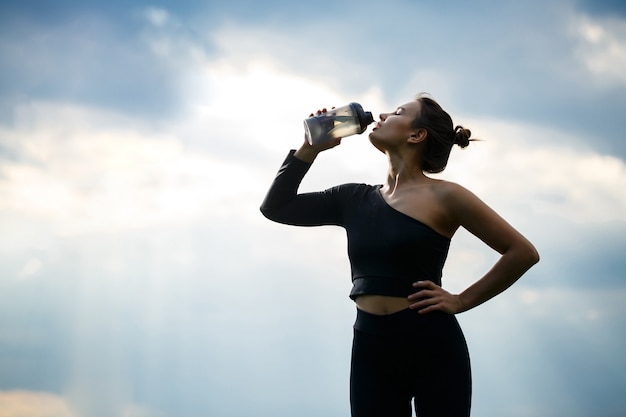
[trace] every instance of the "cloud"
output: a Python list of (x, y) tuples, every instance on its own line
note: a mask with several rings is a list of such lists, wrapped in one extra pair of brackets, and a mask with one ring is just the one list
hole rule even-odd
[[(596, 149), (626, 155), (617, 126), (624, 100), (623, 90), (603, 88), (605, 82), (615, 83), (620, 74), (601, 75), (621, 67), (608, 64), (620, 56), (623, 37), (621, 30), (608, 29), (600, 48), (589, 44), (579, 32), (581, 15), (572, 3), (491, 6), (488, 13), (481, 7), (458, 5), (459, 13), (446, 17), (427, 5), (410, 5), (400, 1), (395, 8), (382, 8), (373, 13), (366, 7), (342, 7), (332, 17), (320, 10), (303, 10), (299, 7), (248, 9), (255, 19), (249, 20), (220, 3), (206, 7), (211, 12), (202, 13), (192, 7), (151, 7), (121, 10), (116, 6), (114, 19), (96, 9), (64, 9), (63, 17), (38, 26), (35, 17), (7, 20), (9, 27), (0, 39), (0, 53), (7, 58), (0, 72), (0, 80), (11, 80), (0, 85), (5, 94), (0, 103), (3, 117), (8, 119), (14, 101), (27, 101), (31, 98), (79, 102), (123, 110), (136, 117), (163, 119), (188, 113), (188, 92), (197, 89), (207, 63), (226, 58), (233, 67), (242, 68), (252, 61), (270, 62), (275, 68), (319, 81), (352, 97), (360, 94), (364, 86), (378, 86), (386, 101), (397, 101), (407, 94), (427, 90), (461, 108), (471, 109), (477, 115), (494, 115), (537, 120), (557, 126), (569, 125), (594, 134)], [(321, 34), (319, 18), (332, 31)], [(468, 21), (474, 22), (471, 31), (462, 29)], [(605, 20), (592, 20), (593, 25), (603, 25)], [(589, 71), (589, 65), (596, 66), (599, 73)], [(525, 29), (531, 24), (535, 28), (531, 33)], [(392, 24), (395, 31), (384, 30)], [(440, 32), (441, 27), (455, 28)], [(419, 42), (427, 36), (430, 42)], [(589, 82), (590, 73), (595, 81)]]
[[(87, 415), (176, 415), (221, 414), (291, 415), (303, 409), (309, 415), (342, 415), (346, 413), (350, 326), (355, 306), (346, 298), (350, 286), (344, 234), (337, 228), (300, 229), (270, 223), (257, 209), (287, 149), (301, 144), (303, 117), (317, 107), (358, 101), (376, 113), (392, 109), (426, 85), (436, 84), (434, 94), (458, 121), (484, 140), (464, 150), (455, 149), (443, 178), (457, 181), (478, 194), (537, 244), (544, 259), (505, 295), (461, 317), (475, 358), (476, 413), (487, 415), (556, 415), (561, 408), (576, 416), (573, 404), (590, 415), (600, 415), (596, 400), (619, 410), (624, 379), (611, 366), (623, 349), (623, 259), (626, 217), (625, 165), (619, 157), (597, 150), (574, 124), (554, 125), (538, 119), (489, 117), (458, 99), (465, 92), (446, 76), (460, 71), (422, 61), (424, 54), (403, 54), (410, 66), (382, 59), (400, 53), (393, 48), (358, 61), (359, 53), (391, 41), (385, 36), (345, 54), (328, 51), (340, 42), (303, 43), (312, 33), (233, 23), (193, 32), (173, 9), (145, 9), (135, 33), (96, 39), (120, 44), (129, 37), (148, 67), (157, 61), (179, 108), (162, 118), (144, 117), (124, 106), (61, 93), (41, 96), (33, 89), (26, 100), (10, 101), (11, 118), (0, 126), (0, 275), (3, 337), (0, 346), (4, 384), (29, 383), (29, 367), (40, 365), (36, 384), (53, 384), (70, 399), (57, 399)], [(317, 190), (347, 181), (382, 182), (386, 173), (386, 159), (371, 148), (365, 135), (346, 138), (340, 147), (320, 156), (302, 184), (302, 190)], [(459, 290), (483, 274), (498, 256), (466, 232), (456, 234), (444, 276), (447, 288)], [(502, 97), (524, 84), (508, 85), (495, 71), (482, 74)], [(312, 59), (329, 72), (301, 71)], [(326, 405), (310, 404), (310, 394), (328, 399)], [(376, 71), (388, 76), (401, 69), (403, 77), (376, 79)], [(543, 39), (541, 35), (525, 46), (528, 53)], [(447, 48), (440, 60), (459, 58)], [(343, 25), (346, 34), (364, 22)], [(514, 392), (501, 382), (516, 379)], [(253, 392), (241, 391), (241, 385), (258, 387)], [(509, 33), (520, 41), (528, 32)], [(449, 42), (442, 38), (428, 53)], [(130, 51), (118, 44), (121, 59)], [(23, 67), (34, 71), (35, 65), (27, 59)], [(369, 65), (367, 72), (358, 72), (363, 61)], [(131, 83), (141, 71), (124, 78)]]
[(24, 109), (16, 109), (25, 119), (10, 130), (4, 129), (0, 134), (0, 141), (20, 155), (19, 161), (7, 161), (0, 168), (1, 175), (0, 186), (6, 198), (1, 205), (2, 210), (44, 221), (59, 235), (69, 235), (97, 230), (114, 232), (126, 227), (143, 227), (176, 219), (188, 222), (202, 213), (208, 205), (244, 190), (231, 190), (218, 180), (221, 172), (232, 168), (211, 155), (190, 152), (174, 137), (152, 131), (121, 117), (96, 110), (67, 105), (41, 103)]
[(153, 25), (157, 27), (162, 27), (166, 25), (171, 18), (169, 12), (166, 10), (161, 8), (149, 7), (144, 10), (143, 13), (146, 19)]
[[(52, 235), (65, 236), (157, 227), (167, 224), (189, 225), (193, 222), (237, 217), (257, 227), (267, 227), (256, 210), (277, 167), (288, 148), (300, 145), (303, 117), (315, 103), (339, 104), (355, 99), (378, 113), (401, 103), (386, 103), (377, 85), (354, 98), (315, 79), (310, 79), (275, 66), (272, 60), (230, 61), (228, 53), (221, 58), (204, 58), (203, 72), (196, 75), (194, 89), (186, 90), (188, 113), (154, 126), (126, 115), (75, 104), (41, 102), (15, 108), (15, 124), (0, 131), (0, 143), (13, 157), (0, 167), (0, 188), (7, 197), (0, 205), (13, 221), (18, 218), (44, 225)], [(549, 246), (569, 245), (571, 239), (559, 240), (557, 233), (546, 233), (544, 222), (584, 237), (594, 233), (592, 228), (580, 228), (576, 225), (626, 222), (626, 195), (621, 186), (626, 180), (626, 167), (620, 159), (582, 147), (574, 150), (570, 144), (585, 142), (572, 131), (554, 129), (508, 120), (495, 120), (454, 113), (454, 119), (468, 126), (483, 140), (464, 150), (454, 149), (449, 166), (442, 176), (467, 186), (523, 230), (548, 242)], [(342, 146), (321, 157), (303, 183), (303, 190), (319, 189), (343, 182), (359, 181), (380, 183), (386, 168), (384, 158), (372, 149), (364, 135), (347, 138)], [(288, 231), (294, 240), (302, 232)]]
[(587, 12), (594, 16), (617, 16), (626, 17), (626, 8), (623, 2), (619, 0), (578, 0), (577, 3)]
[(481, 141), (475, 142), (465, 150), (454, 149), (449, 166), (444, 175), (465, 184), (500, 205), (507, 205), (516, 210), (529, 209), (534, 213), (568, 220), (578, 223), (600, 223), (614, 221), (626, 221), (626, 191), (622, 186), (626, 181), (626, 164), (621, 159), (592, 150), (588, 145), (575, 148), (571, 144), (584, 143), (584, 138), (577, 138), (576, 132), (565, 129), (558, 130), (535, 125), (512, 121), (467, 118), (467, 124)]
[(626, 67), (626, 20), (610, 16), (595, 18), (581, 14), (572, 22), (578, 41), (577, 56), (589, 73), (593, 75), (594, 82), (599, 84), (606, 88), (616, 85), (626, 86), (626, 75), (622, 69)]
[(30, 258), (19, 273), (18, 274), (19, 277), (27, 277), (36, 274), (40, 271), (42, 266), (42, 262), (37, 258)]
[[(525, 279), (540, 287), (552, 286), (565, 287), (620, 287), (625, 265), (622, 254), (626, 248), (626, 192), (622, 186), (626, 181), (626, 164), (620, 159), (607, 155), (602, 155), (586, 147), (574, 148), (569, 144), (577, 142), (575, 133), (510, 121), (464, 118), (460, 116), (483, 142), (474, 142), (465, 150), (454, 149), (448, 167), (441, 177), (463, 184), (484, 200), (534, 243), (542, 256), (541, 262), (533, 268)], [(451, 277), (466, 276), (467, 265), (475, 265), (476, 273), (484, 273), (493, 261), (492, 257), (479, 256), (485, 250), (477, 239), (458, 233), (458, 247), (464, 254), (457, 258), (452, 250), (449, 260)], [(459, 287), (471, 284), (469, 280), (460, 282)]]
[[(496, 8), (487, 13), (473, 6), (445, 20), (437, 11), (423, 5), (413, 7), (397, 6), (404, 13), (391, 13), (389, 9), (380, 10), (375, 17), (362, 8), (355, 12), (360, 19), (337, 22), (333, 38), (320, 37), (317, 26), (311, 26), (311, 20), (292, 19), (270, 29), (264, 24), (230, 22), (217, 25), (206, 38), (213, 45), (211, 58), (228, 60), (233, 66), (242, 66), (251, 61), (269, 62), (281, 72), (301, 74), (351, 96), (358, 95), (366, 87), (379, 89), (382, 98), (393, 105), (410, 94), (426, 90), (455, 110), (470, 109), (475, 117), (497, 117), (529, 123), (539, 123), (557, 130), (566, 126), (582, 136), (594, 135), (592, 146), (599, 152), (613, 154), (623, 159), (626, 150), (619, 134), (620, 108), (624, 107), (624, 84), (617, 74), (604, 73), (622, 67), (619, 61), (624, 40), (619, 19), (605, 29), (606, 39), (598, 46), (590, 45), (580, 34), (581, 22), (588, 21), (605, 27), (605, 20), (591, 20), (569, 3), (527, 5), (521, 7)], [(463, 30), (438, 32), (439, 27), (462, 27), (470, 19), (475, 23), (469, 36)], [(363, 32), (366, 27), (370, 36), (350, 42), (343, 41)], [(601, 64), (601, 72), (591, 72), (587, 63)], [(392, 32), (379, 30), (392, 22), (396, 30)], [(527, 31), (528, 24), (536, 28), (531, 32)], [(541, 16), (535, 13), (538, 7), (542, 10)], [(427, 36), (430, 42), (418, 42)], [(333, 21), (326, 18), (325, 23), (331, 25)], [(607, 83), (617, 87), (610, 90)]]
[(459, 315), (470, 346), (474, 375), (475, 412), (481, 410), (480, 415), (535, 416), (559, 416), (564, 414), (582, 417), (590, 415), (607, 417), (620, 414), (626, 407), (624, 400), (612, 387), (623, 387), (626, 383), (624, 373), (617, 371), (625, 365), (620, 351), (626, 347), (626, 340), (623, 336), (624, 320), (623, 289), (589, 289), (584, 291), (563, 288), (543, 289), (533, 294), (531, 303), (528, 296), (529, 288), (520, 282), (507, 293), (481, 308)]
[(33, 15), (16, 14), (15, 19), (5, 19), (3, 28), (0, 33), (0, 53), (3, 57), (3, 64), (0, 68), (0, 104), (4, 120), (10, 120), (11, 108), (15, 103), (28, 103), (30, 99), (55, 101), (76, 102), (132, 113), (136, 117), (162, 117), (174, 111), (178, 101), (175, 71), (161, 60), (138, 33), (142, 29), (136, 22), (129, 29), (129, 19), (107, 19), (101, 14), (82, 9), (67, 11), (61, 18), (48, 22), (41, 22)]

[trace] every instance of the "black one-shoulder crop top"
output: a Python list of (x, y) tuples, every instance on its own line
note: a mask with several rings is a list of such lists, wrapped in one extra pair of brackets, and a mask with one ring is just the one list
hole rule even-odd
[(336, 225), (344, 228), (347, 234), (349, 259), (351, 267), (353, 287), (350, 293), (352, 299), (365, 294), (406, 297), (415, 291), (411, 283), (420, 280), (429, 280), (441, 286), (442, 269), (449, 249), (450, 240), (423, 223), (391, 207), (380, 194), (380, 186), (361, 184), (344, 184), (319, 192), (297, 194), (301, 180), (312, 165), (293, 156), (292, 149), (281, 166), (261, 206), (262, 213), (269, 219), (280, 223), (302, 226)]

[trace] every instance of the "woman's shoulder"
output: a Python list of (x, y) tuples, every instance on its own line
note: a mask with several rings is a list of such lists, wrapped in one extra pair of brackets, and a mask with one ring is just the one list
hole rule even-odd
[(466, 222), (469, 217), (473, 217), (484, 216), (485, 214), (493, 211), (484, 201), (471, 191), (463, 186), (457, 183), (449, 181), (441, 181), (438, 186), (437, 197), (442, 207), (446, 207), (448, 214), (462, 223)]
[(455, 182), (446, 180), (436, 179), (433, 183), (433, 188), (436, 192), (442, 196), (447, 197), (468, 193), (472, 193), (469, 190), (460, 184)]
[(461, 205), (469, 203), (473, 201), (478, 201), (479, 199), (474, 193), (462, 185), (455, 182), (444, 180), (437, 180), (433, 184), (433, 188), (440, 202), (444, 204)]

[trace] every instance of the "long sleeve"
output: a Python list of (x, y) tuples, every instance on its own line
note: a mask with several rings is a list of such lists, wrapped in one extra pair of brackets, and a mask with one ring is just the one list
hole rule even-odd
[(342, 207), (338, 200), (338, 187), (319, 192), (298, 194), (298, 189), (303, 178), (312, 164), (300, 160), (294, 156), (295, 151), (291, 150), (280, 168), (260, 208), (263, 215), (273, 221), (286, 224), (303, 226), (340, 225), (342, 221)]

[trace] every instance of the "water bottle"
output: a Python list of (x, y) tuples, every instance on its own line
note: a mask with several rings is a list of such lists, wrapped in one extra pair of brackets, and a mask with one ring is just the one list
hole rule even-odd
[(305, 134), (307, 140), (311, 145), (315, 145), (323, 143), (335, 138), (339, 138), (362, 133), (366, 130), (367, 126), (372, 123), (374, 119), (371, 112), (364, 111), (361, 105), (353, 102), (349, 104), (309, 118), (304, 120)]

